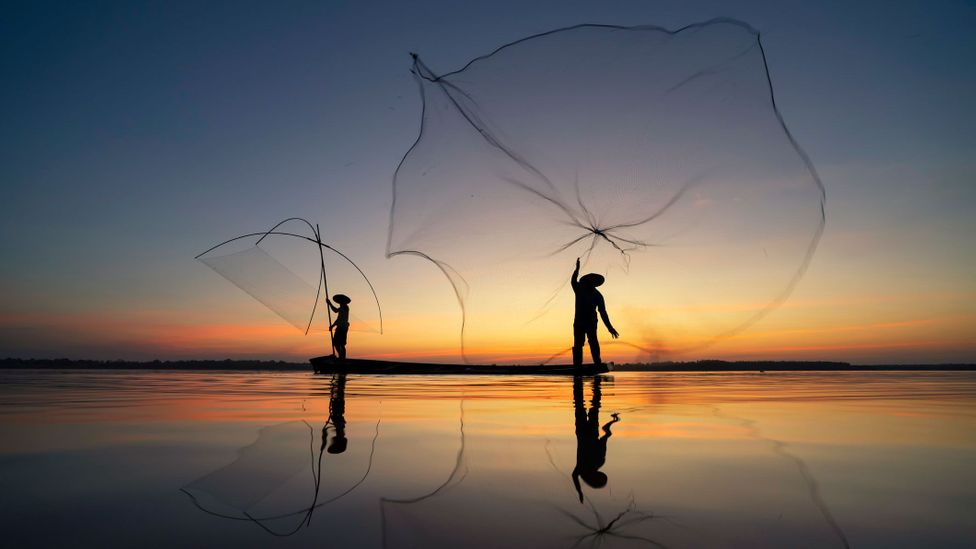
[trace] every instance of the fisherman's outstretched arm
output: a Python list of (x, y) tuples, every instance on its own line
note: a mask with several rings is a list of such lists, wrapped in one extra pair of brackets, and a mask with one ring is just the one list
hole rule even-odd
[(610, 320), (606, 309), (605, 302), (601, 295), (598, 301), (598, 308), (599, 312), (604, 324), (614, 339), (620, 336), (613, 326)]
[(619, 416), (616, 412), (611, 415), (613, 419), (605, 424), (602, 428), (604, 435), (601, 439), (602, 440), (609, 438), (612, 434), (610, 429), (613, 424), (620, 421)]
[(327, 304), (334, 313), (338, 313), (340, 309), (341, 308), (337, 307), (327, 298), (326, 300)]

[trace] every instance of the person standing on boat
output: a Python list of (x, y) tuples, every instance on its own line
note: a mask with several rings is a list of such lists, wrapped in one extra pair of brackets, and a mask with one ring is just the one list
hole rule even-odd
[[(327, 298), (327, 303), (331, 310), (338, 315), (330, 327), (330, 330), (334, 329), (333, 336), (333, 345), (338, 355), (339, 362), (344, 362), (346, 358), (346, 352), (347, 336), (349, 328), (349, 316), (351, 299), (347, 296), (343, 294), (335, 294), (331, 301)], [(340, 304), (337, 307), (333, 302)]]
[(596, 288), (604, 283), (605, 278), (601, 275), (592, 272), (579, 278), (580, 260), (577, 257), (575, 269), (571, 279), (571, 284), (575, 294), (575, 315), (573, 327), (574, 340), (572, 350), (574, 367), (582, 367), (583, 340), (588, 340), (591, 354), (595, 366), (601, 366), (600, 346), (597, 336), (597, 310), (612, 337), (616, 339), (619, 335), (612, 325), (607, 313), (604, 298)]

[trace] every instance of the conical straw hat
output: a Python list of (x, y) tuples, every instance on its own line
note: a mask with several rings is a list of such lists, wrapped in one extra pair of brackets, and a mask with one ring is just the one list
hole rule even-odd
[(579, 279), (579, 283), (585, 285), (592, 287), (597, 287), (601, 285), (605, 282), (604, 276), (594, 273), (590, 273), (583, 276)]

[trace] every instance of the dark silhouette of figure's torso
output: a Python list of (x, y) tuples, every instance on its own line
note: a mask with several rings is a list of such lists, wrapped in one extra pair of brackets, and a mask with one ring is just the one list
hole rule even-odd
[(575, 310), (574, 325), (583, 328), (591, 328), (595, 329), (597, 326), (597, 310), (602, 312), (606, 310), (604, 298), (602, 294), (595, 288), (576, 283), (573, 287), (575, 294)]
[(345, 304), (340, 304), (336, 311), (337, 315), (335, 322), (337, 329), (344, 327), (348, 328), (349, 322), (349, 317), (350, 309), (349, 305)]
[(346, 349), (349, 327), (350, 306), (346, 303), (342, 303), (337, 307), (333, 306), (330, 302), (329, 306), (337, 315), (336, 319), (330, 327), (335, 329), (332, 333), (332, 344), (340, 362), (344, 362), (346, 357)]

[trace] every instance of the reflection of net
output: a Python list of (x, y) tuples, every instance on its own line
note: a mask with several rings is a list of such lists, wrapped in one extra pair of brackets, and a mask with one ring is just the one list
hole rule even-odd
[[(222, 519), (253, 523), (269, 534), (288, 537), (311, 523), (314, 512), (345, 497), (363, 484), (371, 472), (379, 431), (379, 420), (370, 444), (356, 448), (345, 462), (362, 467), (361, 476), (351, 475), (347, 478), (330, 479), (324, 478), (328, 432), (332, 431), (333, 441), (337, 435), (338, 419), (331, 416), (322, 431), (323, 439), (316, 440), (315, 432), (307, 422), (289, 422), (261, 429), (257, 441), (241, 450), (234, 461), (188, 484), (181, 489), (201, 511)], [(332, 462), (331, 466), (334, 470), (338, 465)]]
[[(459, 444), (453, 467), (444, 480), (423, 494), (402, 498), (382, 497), (380, 501), (382, 544), (383, 548), (406, 547), (453, 547), (464, 544), (474, 547), (545, 547), (538, 541), (551, 536), (545, 527), (554, 517), (552, 510), (532, 504), (526, 505), (521, 490), (536, 497), (551, 493), (551, 485), (540, 486), (535, 475), (519, 478), (516, 484), (508, 484), (504, 474), (498, 476), (498, 456), (470, 456), (465, 431), (464, 399), (459, 402)], [(520, 463), (527, 463), (513, 455), (508, 457)], [(480, 446), (480, 450), (488, 450), (488, 446)], [(472, 537), (471, 532), (478, 532), (478, 536)]]
[(577, 503), (569, 474), (551, 474), (547, 461), (557, 470), (547, 443), (544, 454), (537, 439), (526, 437), (505, 440), (504, 449), (484, 441), (465, 441), (463, 400), (462, 402), (458, 449), (453, 468), (442, 482), (424, 494), (406, 498), (380, 498), (382, 543), (383, 548), (408, 547), (454, 547), (460, 544), (472, 547), (554, 547), (593, 546), (612, 537), (614, 542), (638, 541), (642, 546), (649, 542), (652, 515), (637, 508), (632, 495), (622, 502), (612, 497), (599, 503), (609, 508), (603, 511), (589, 498), (585, 506)]
[(296, 502), (304, 503), (311, 500), (313, 485), (308, 482), (307, 471), (310, 466), (309, 444), (314, 435), (312, 427), (304, 422), (289, 422), (261, 429), (257, 440), (249, 446), (242, 448), (234, 461), (188, 484), (183, 490), (203, 509), (218, 515), (246, 521), (249, 516), (261, 516), (281, 513), (282, 508), (291, 510), (298, 506)]
[[(467, 468), (465, 462), (464, 401), (460, 401), (459, 431), (460, 443), (454, 467), (445, 481), (426, 494), (404, 499), (386, 498), (380, 498), (381, 526), (383, 548), (389, 547), (388, 522), (394, 523), (393, 527), (399, 534), (394, 541), (405, 542), (407, 546), (434, 546), (427, 543), (419, 543), (421, 539), (414, 539), (406, 533), (419, 527), (422, 532), (427, 533), (430, 529), (422, 524), (423, 520), (424, 505), (417, 505), (426, 502), (439, 502), (438, 496), (461, 484), (467, 475)], [(421, 514), (414, 515), (411, 511)]]
[(531, 37), (505, 46), (452, 72), (438, 76), (417, 57), (413, 65), (424, 103), (421, 132), (396, 171), (387, 255), (410, 254), (432, 260), (452, 283), (463, 313), (462, 346), (472, 349), (499, 345), (545, 353), (562, 347), (568, 320), (546, 312), (573, 310), (567, 284), (575, 257), (582, 256), (587, 269), (608, 275), (605, 291), (616, 326), (630, 345), (656, 352), (701, 346), (747, 327), (784, 301), (804, 272), (822, 233), (824, 190), (810, 162), (792, 138), (776, 107), (758, 33), (745, 23), (717, 19), (673, 32), (654, 27), (577, 26)]

